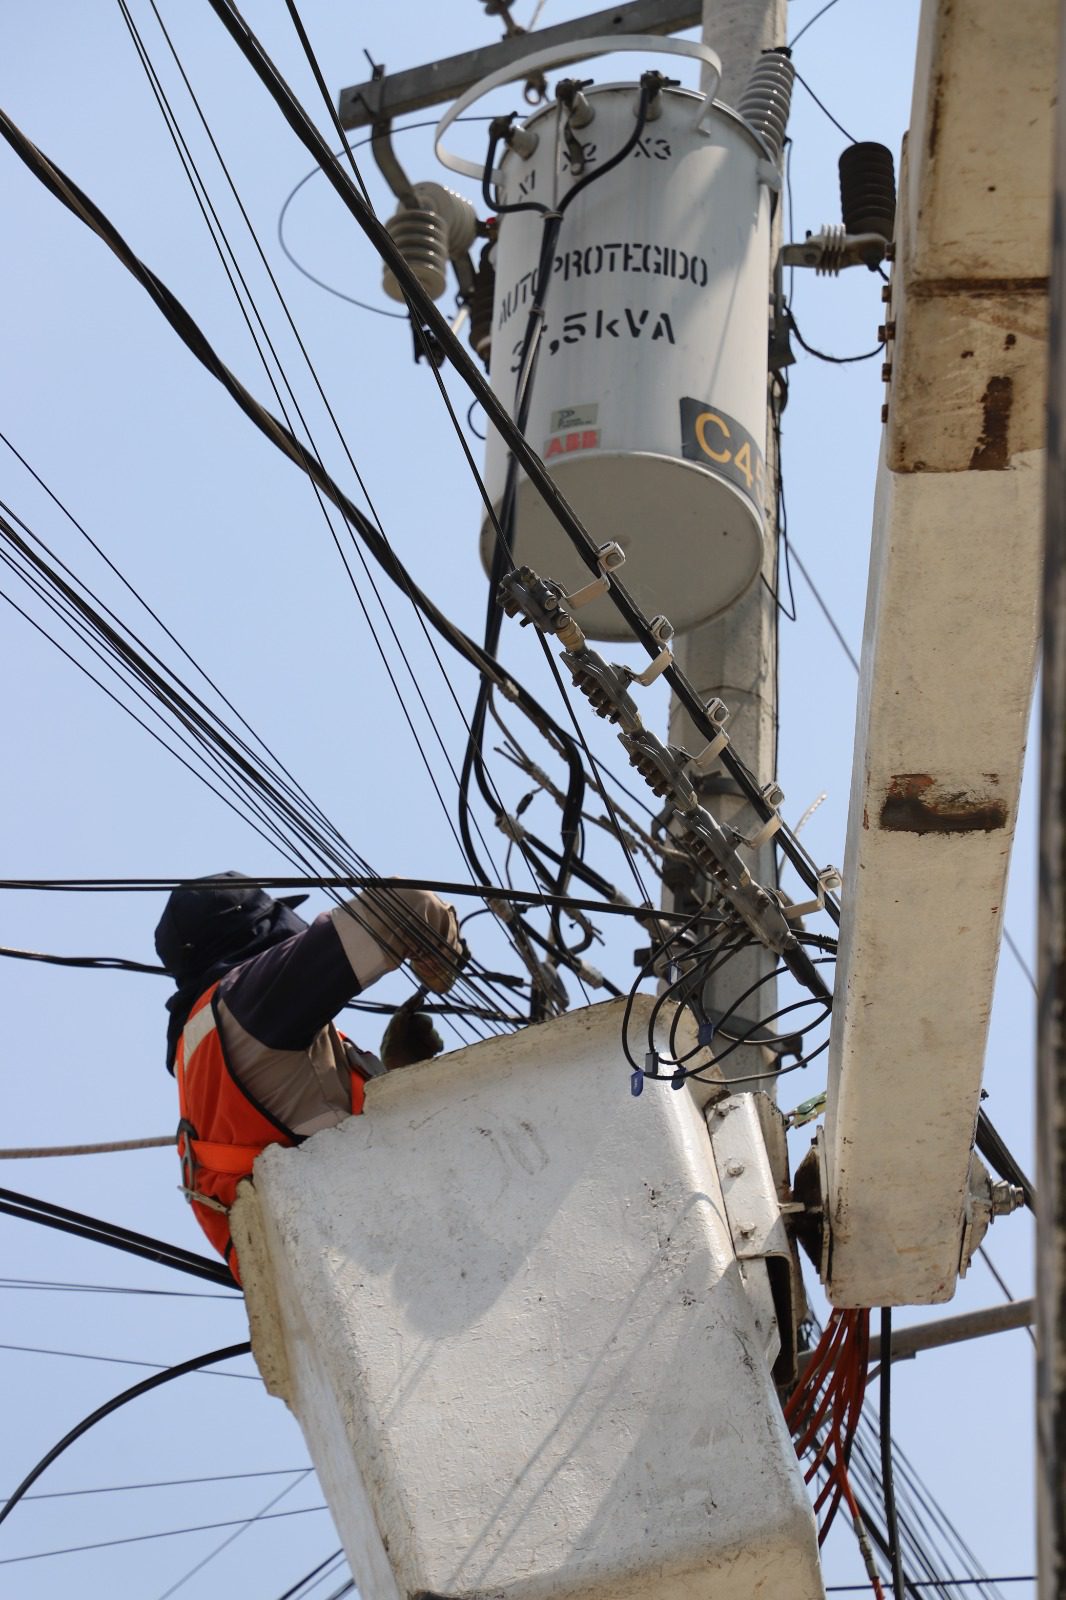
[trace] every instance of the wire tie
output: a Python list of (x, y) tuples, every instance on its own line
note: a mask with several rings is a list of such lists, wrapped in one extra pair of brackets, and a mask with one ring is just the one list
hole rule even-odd
[(712, 1046), (715, 1038), (716, 1031), (714, 1022), (710, 1020), (699, 1021), (697, 1032), (697, 1041), (700, 1046)]
[(644, 1086), (644, 1073), (638, 1068), (632, 1072), (630, 1086), (632, 1097), (638, 1097), (642, 1094)]
[(688, 1076), (687, 1071), (684, 1067), (680, 1065), (676, 1067), (671, 1079), (671, 1089), (675, 1091), (682, 1089), (685, 1085)]

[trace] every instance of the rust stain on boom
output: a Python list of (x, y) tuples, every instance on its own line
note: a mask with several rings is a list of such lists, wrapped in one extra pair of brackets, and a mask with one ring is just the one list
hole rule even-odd
[(1010, 420), (1014, 396), (1013, 378), (1007, 376), (991, 376), (981, 399), (983, 414), (983, 427), (970, 461), (970, 470), (1005, 470), (1010, 464), (1008, 441)]
[(901, 774), (892, 778), (880, 811), (879, 822), (881, 829), (922, 835), (979, 832), (990, 832), (1007, 826), (1007, 806), (1005, 800), (959, 792), (946, 792), (937, 789), (934, 778), (927, 774)]

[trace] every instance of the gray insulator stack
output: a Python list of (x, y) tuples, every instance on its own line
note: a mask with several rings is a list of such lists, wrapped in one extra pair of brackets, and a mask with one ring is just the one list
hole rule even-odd
[[(445, 292), (449, 259), (468, 250), (476, 234), (477, 222), (473, 207), (462, 197), (434, 182), (414, 184), (412, 194), (417, 206), (402, 205), (385, 225), (426, 292), (436, 300)], [(404, 294), (390, 269), (386, 268), (383, 274), (383, 289), (393, 300), (404, 300)]]
[(777, 162), (781, 161), (790, 106), (795, 70), (787, 53), (780, 49), (763, 52), (754, 69), (737, 106), (738, 113), (762, 139)]

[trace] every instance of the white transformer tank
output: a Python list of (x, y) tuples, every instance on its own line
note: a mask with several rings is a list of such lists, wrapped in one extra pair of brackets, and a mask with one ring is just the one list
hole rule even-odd
[[(758, 575), (763, 554), (771, 189), (777, 174), (762, 142), (736, 112), (689, 90), (664, 89), (635, 147), (617, 167), (589, 183), (565, 211), (549, 280), (544, 325), (526, 432), (596, 542), (618, 541), (627, 557), (621, 577), (647, 615), (665, 613), (679, 632), (728, 609)], [(553, 103), (523, 125), (537, 140), (530, 154), (509, 148), (499, 169), (502, 206), (537, 200), (554, 209), (576, 183), (607, 162), (632, 136), (640, 93), (635, 83), (586, 88), (591, 120), (567, 133), (565, 109)], [(544, 223), (537, 211), (501, 212), (490, 372), (493, 389), (514, 413), (516, 375), (530, 308)], [(517, 488), (515, 559), (573, 589), (588, 581), (587, 569), (523, 473)], [(627, 629), (607, 597), (581, 611), (582, 626), (596, 638), (626, 639)], [(485, 477), (497, 512), (503, 495), (509, 452), (490, 429)], [(482, 528), (482, 557), (488, 570), (496, 535), (488, 519)]]

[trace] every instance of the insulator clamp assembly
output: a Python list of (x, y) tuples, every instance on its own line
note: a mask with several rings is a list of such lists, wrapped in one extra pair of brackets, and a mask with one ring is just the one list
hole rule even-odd
[(786, 908), (777, 893), (758, 884), (738, 854), (739, 848), (758, 848), (782, 826), (777, 808), (784, 796), (775, 784), (762, 790), (762, 800), (772, 811), (751, 839), (721, 824), (700, 804), (697, 783), (729, 742), (725, 727), (729, 714), (721, 700), (712, 701), (706, 711), (719, 732), (698, 758), (678, 747), (666, 744), (644, 726), (629, 687), (652, 681), (668, 663), (673, 629), (665, 616), (654, 619), (651, 633), (664, 649), (643, 675), (609, 662), (587, 644), (570, 608), (596, 596), (609, 582), (608, 573), (625, 559), (617, 545), (606, 545), (600, 551), (601, 578), (569, 597), (561, 585), (523, 565), (502, 579), (496, 598), (507, 614), (560, 640), (564, 647), (562, 657), (576, 687), (586, 696), (597, 715), (619, 727), (618, 737), (630, 761), (656, 795), (666, 801), (671, 811), (670, 832), (695, 858), (717, 892), (757, 940), (782, 957), (814, 992), (823, 987), (787, 920), (802, 908)]

